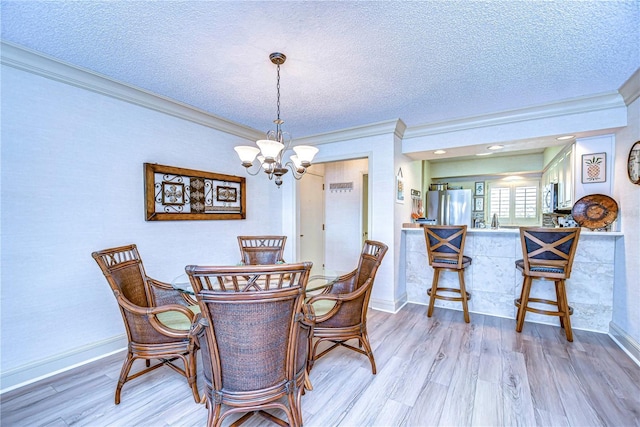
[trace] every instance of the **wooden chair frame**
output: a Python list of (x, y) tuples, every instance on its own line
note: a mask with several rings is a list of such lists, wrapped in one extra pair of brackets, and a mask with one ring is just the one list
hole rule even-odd
[(283, 263), (284, 250), (287, 238), (287, 236), (267, 235), (261, 236), (238, 236), (237, 238), (241, 256), (241, 262), (246, 265), (271, 264)]
[[(531, 312), (559, 317), (561, 326), (564, 330), (568, 341), (573, 341), (570, 317), (574, 310), (568, 305), (565, 280), (570, 277), (581, 229), (577, 228), (563, 228), (557, 229), (537, 227), (520, 227), (520, 235), (523, 255), (523, 259), (516, 261), (516, 268), (523, 273), (523, 284), (520, 298), (515, 299), (514, 303), (518, 308), (516, 319), (516, 331), (521, 333), (527, 312)], [(556, 300), (529, 297), (533, 280), (553, 280), (555, 285)], [(555, 306), (556, 310), (546, 310), (528, 306), (530, 302)], [(557, 235), (558, 239), (540, 239), (544, 235)], [(545, 257), (552, 257), (555, 259), (549, 259)], [(570, 244), (567, 249), (566, 243)]]
[[(222, 267), (187, 266), (186, 270), (201, 308), (202, 317), (194, 331), (201, 343), (206, 404), (208, 409), (208, 426), (220, 426), (229, 415), (240, 413), (246, 413), (234, 422), (233, 426), (242, 424), (256, 413), (280, 425), (302, 426), (301, 397), (305, 388), (309, 366), (309, 338), (313, 333), (314, 322), (313, 309), (304, 303), (305, 291), (312, 263), (306, 262), (297, 264), (253, 265)], [(275, 321), (274, 315), (291, 322), (284, 338), (276, 329), (281, 323), (274, 326), (267, 323)], [(283, 410), (288, 420), (288, 424), (264, 410), (277, 408)], [(246, 385), (239, 387), (238, 375)], [(282, 345), (286, 345), (285, 355), (281, 353)], [(236, 355), (231, 358), (227, 357), (231, 351)], [(272, 347), (278, 342), (282, 344), (277, 348)], [(283, 310), (281, 306), (287, 306), (289, 311)]]
[[(428, 318), (432, 316), (436, 299), (462, 302), (465, 323), (469, 323), (470, 319), (468, 307), (468, 302), (471, 298), (471, 294), (467, 292), (464, 277), (464, 269), (470, 265), (472, 261), (470, 257), (464, 256), (464, 248), (466, 241), (467, 225), (461, 225), (459, 226), (423, 226), (427, 250), (429, 264), (434, 270), (434, 272), (431, 289), (427, 289), (427, 293), (430, 298), (427, 314)], [(442, 270), (457, 271), (459, 282), (459, 288), (439, 287), (438, 282)], [(438, 294), (442, 291), (452, 293), (460, 294), (460, 297)], [(445, 231), (451, 231), (450, 235), (444, 236), (439, 233)], [(452, 243), (460, 237), (460, 245)]]
[[(159, 320), (158, 315), (170, 312), (180, 312), (193, 323), (196, 315), (188, 308), (188, 300), (185, 295), (174, 289), (169, 284), (152, 279), (146, 275), (142, 261), (135, 245), (128, 245), (91, 253), (103, 273), (118, 303), (128, 338), (127, 354), (121, 370), (115, 393), (115, 405), (119, 404), (121, 399), (121, 389), (125, 383), (162, 366), (167, 366), (186, 377), (191, 388), (195, 402), (200, 402), (196, 374), (196, 359), (198, 347), (189, 330), (179, 330), (168, 327)], [(129, 376), (133, 362), (137, 359), (145, 360), (146, 369)], [(182, 361), (184, 369), (172, 363), (178, 359)], [(150, 359), (157, 359), (161, 362), (151, 366)]]
[[(312, 296), (308, 301), (309, 305), (322, 300), (333, 301), (335, 304), (331, 310), (325, 314), (316, 316), (313, 338), (309, 344), (312, 348), (310, 360), (310, 369), (314, 362), (338, 346), (342, 346), (359, 353), (367, 356), (372, 366), (372, 373), (376, 374), (376, 364), (368, 336), (366, 323), (368, 306), (372, 289), (377, 271), (388, 249), (387, 245), (378, 241), (365, 240), (357, 268), (351, 272), (340, 277), (325, 287), (319, 295)], [(326, 340), (332, 343), (330, 347), (317, 354), (318, 345)], [(358, 348), (346, 343), (352, 339), (358, 339)]]

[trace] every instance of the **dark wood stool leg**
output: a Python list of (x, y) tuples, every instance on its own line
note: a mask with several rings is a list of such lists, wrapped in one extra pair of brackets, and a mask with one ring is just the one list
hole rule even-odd
[(438, 279), (439, 281), (440, 270), (439, 268), (435, 268), (433, 278), (430, 298), (427, 315), (429, 317), (431, 317), (433, 313), (434, 306), (437, 289)]
[(528, 302), (529, 296), (532, 280), (532, 278), (528, 276), (524, 276), (523, 284), (520, 301), (520, 306), (518, 310), (516, 328), (517, 333), (522, 331), (522, 330), (526, 314), (526, 309)]
[(566, 293), (565, 282), (563, 279), (558, 282), (558, 294), (560, 295), (560, 299), (558, 302), (560, 308), (559, 310), (564, 314), (560, 318), (562, 323), (562, 319), (564, 318), (564, 328), (567, 339), (569, 342), (573, 342), (573, 337), (572, 333), (570, 317), (570, 310), (568, 304)]
[[(563, 311), (562, 307), (561, 306), (561, 296), (559, 280), (554, 282), (556, 294), (556, 300), (558, 308), (558, 311)], [(559, 316), (560, 324), (561, 328), (565, 329), (564, 328), (564, 316)]]
[(470, 318), (468, 308), (467, 299), (467, 295), (464, 277), (464, 270), (458, 270), (459, 283), (461, 294), (463, 310), (464, 315), (464, 319), (466, 323), (470, 323)]

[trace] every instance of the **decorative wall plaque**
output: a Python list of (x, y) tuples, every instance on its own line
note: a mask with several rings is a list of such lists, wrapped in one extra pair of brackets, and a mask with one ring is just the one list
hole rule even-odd
[(147, 221), (176, 220), (230, 220), (246, 218), (245, 178), (241, 177), (154, 164), (144, 163), (145, 181), (145, 212)]

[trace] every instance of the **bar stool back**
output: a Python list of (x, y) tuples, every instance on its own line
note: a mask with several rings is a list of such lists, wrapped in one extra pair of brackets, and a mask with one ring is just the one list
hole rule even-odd
[[(467, 229), (467, 225), (453, 226), (433, 226), (423, 226), (425, 235), (429, 264), (434, 270), (432, 286), (427, 292), (430, 298), (427, 316), (432, 317), (435, 299), (454, 301), (462, 301), (465, 323), (470, 322), (467, 302), (472, 296), (466, 291), (464, 277), (464, 269), (471, 264), (472, 258), (463, 255)], [(438, 283), (441, 270), (457, 271), (459, 280), (459, 288), (438, 287)], [(451, 296), (441, 293), (443, 292), (460, 294), (460, 296)]]
[[(523, 259), (515, 262), (516, 267), (524, 276), (521, 297), (513, 301), (518, 308), (516, 327), (516, 332), (521, 332), (527, 311), (548, 315), (559, 316), (561, 325), (564, 329), (568, 341), (573, 341), (570, 316), (574, 310), (568, 305), (566, 293), (565, 280), (570, 277), (573, 262), (576, 251), (580, 233), (580, 228), (564, 228), (560, 229), (528, 227), (521, 227), (520, 231)], [(530, 298), (530, 293), (533, 280), (550, 280), (555, 281), (556, 301), (539, 298)], [(556, 306), (557, 311), (539, 309), (529, 306), (530, 302)]]

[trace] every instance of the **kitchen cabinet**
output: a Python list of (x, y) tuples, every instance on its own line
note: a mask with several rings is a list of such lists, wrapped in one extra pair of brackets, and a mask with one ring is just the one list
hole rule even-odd
[(573, 205), (574, 183), (574, 144), (570, 144), (560, 151), (549, 164), (543, 173), (542, 179), (543, 187), (548, 184), (553, 183), (558, 184), (558, 194), (557, 209), (571, 209)]
[(571, 145), (567, 147), (562, 160), (563, 181), (563, 194), (559, 194), (559, 209), (571, 209), (573, 205), (574, 183), (575, 176), (574, 169), (574, 146)]

